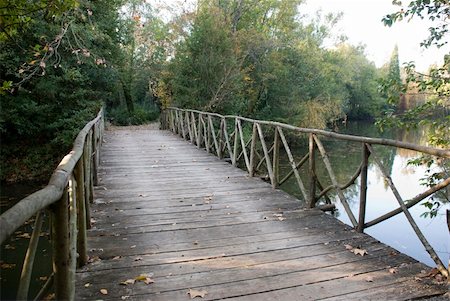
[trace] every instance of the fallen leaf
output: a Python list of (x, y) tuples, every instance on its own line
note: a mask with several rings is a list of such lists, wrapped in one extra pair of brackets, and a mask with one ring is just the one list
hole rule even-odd
[(121, 256), (116, 256), (111, 259), (113, 260), (117, 260), (121, 258)]
[(145, 283), (145, 284), (149, 284), (154, 283), (154, 281), (151, 277), (151, 275), (147, 274), (142, 274), (136, 277), (135, 278), (136, 281), (141, 281)]
[(10, 250), (14, 250), (15, 248), (15, 246), (8, 244), (6, 246), (5, 244), (5, 249)]
[(273, 216), (277, 217), (281, 217), (284, 215), (282, 214), (273, 214)]
[(102, 260), (98, 257), (100, 256), (91, 256), (90, 258), (89, 256), (88, 263), (92, 263), (101, 261)]
[(108, 293), (107, 289), (100, 289), (100, 293), (104, 295), (107, 295)]
[(16, 237), (20, 238), (24, 238), (29, 239), (31, 237), (29, 233), (23, 233), (16, 236)]
[(128, 279), (122, 282), (120, 282), (120, 285), (125, 285), (134, 284), (136, 280), (134, 279)]
[(83, 286), (87, 288), (92, 284), (88, 283), (87, 283)]
[(137, 247), (135, 246), (137, 245), (133, 245), (129, 247), (132, 249)]
[(368, 254), (368, 252), (364, 249), (355, 248), (351, 251), (356, 255), (358, 255), (363, 256)]
[(148, 277), (143, 281), (143, 282), (148, 285), (149, 284), (154, 283), (154, 280), (152, 278)]
[(389, 273), (394, 274), (398, 272), (398, 269), (394, 267), (395, 268), (390, 268), (389, 271)]
[(3, 269), (11, 269), (15, 268), (16, 264), (5, 263), (1, 263), (0, 268)]
[(345, 250), (351, 250), (354, 248), (350, 245), (346, 244), (343, 246), (347, 249)]
[(374, 280), (375, 279), (371, 276), (367, 276), (365, 280), (367, 282), (373, 282)]
[(202, 290), (188, 289), (190, 290), (186, 293), (191, 296), (189, 297), (192, 299), (193, 299), (197, 297), (204, 298), (207, 294), (208, 292), (206, 290)]
[(276, 218), (280, 221), (283, 221), (287, 218), (281, 217)]

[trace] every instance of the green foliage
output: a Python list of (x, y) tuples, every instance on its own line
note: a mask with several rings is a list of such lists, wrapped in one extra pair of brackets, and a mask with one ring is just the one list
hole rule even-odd
[(132, 125), (138, 125), (147, 123), (156, 120), (159, 116), (158, 108), (138, 105), (136, 105), (132, 114), (125, 107), (121, 106), (111, 109), (107, 113), (107, 118), (112, 124), (121, 126)]
[[(381, 127), (392, 126), (409, 129), (415, 129), (419, 126), (429, 128), (428, 141), (431, 145), (448, 149), (450, 142), (450, 55), (446, 54), (442, 66), (432, 66), (426, 74), (416, 71), (414, 62), (405, 64), (405, 83), (387, 82), (381, 87), (386, 91), (394, 91), (394, 95), (400, 91), (404, 93), (413, 90), (428, 96), (423, 102), (401, 113), (391, 110), (386, 113), (386, 117), (377, 122)], [(448, 19), (450, 11), (450, 3), (445, 0), (416, 0), (403, 7), (398, 11), (384, 17), (383, 21), (387, 26), (391, 26), (396, 22), (401, 21), (405, 18), (411, 19), (415, 17), (426, 18), (434, 24), (429, 28), (429, 35), (419, 46), (426, 48), (433, 46), (440, 48), (448, 43), (448, 24), (444, 21)], [(423, 165), (427, 166), (427, 172), (422, 184), (430, 187), (435, 185), (450, 174), (448, 159), (436, 160), (435, 158), (424, 156), (412, 161), (409, 164), (418, 165)], [(427, 210), (422, 216), (435, 217), (442, 203), (449, 201), (446, 195), (434, 194), (431, 199), (423, 204)], [(432, 168), (433, 164), (439, 166), (440, 172), (434, 172)], [(401, 1), (394, 1), (395, 5), (402, 6)], [(389, 97), (390, 101), (396, 98)]]
[[(8, 4), (15, 8), (7, 11), (13, 19), (22, 8), (27, 15), (26, 24), (18, 23), (14, 30), (2, 37), (0, 53), (0, 77), (2, 84), (2, 98), (0, 114), (0, 129), (2, 138), (1, 165), (1, 180), (10, 180), (31, 179), (49, 175), (61, 157), (69, 151), (76, 135), (86, 122), (94, 117), (104, 101), (110, 98), (114, 93), (113, 79), (115, 75), (113, 64), (118, 50), (116, 43), (114, 16), (117, 17), (118, 1), (63, 1), (65, 5), (53, 0), (49, 7), (50, 12), (54, 4), (58, 12), (53, 12), (51, 17), (41, 9), (41, 1), (14, 1)], [(36, 13), (27, 14), (32, 5), (36, 5)], [(111, 18), (104, 21), (103, 17)]]
[[(318, 126), (323, 127), (347, 114), (353, 118), (370, 118), (377, 112), (381, 102), (376, 87), (377, 69), (364, 57), (363, 48), (340, 44), (335, 51), (326, 49), (321, 45), (329, 35), (332, 27), (338, 20), (339, 16), (320, 16), (310, 23), (302, 23), (297, 10), (302, 1), (222, 1), (206, 0), (200, 2), (198, 12), (194, 17), (190, 26), (190, 34), (180, 40), (176, 47), (175, 57), (169, 62), (167, 72), (163, 74), (158, 95), (178, 106), (276, 120), (306, 126)], [(312, 106), (321, 110), (311, 110)]]

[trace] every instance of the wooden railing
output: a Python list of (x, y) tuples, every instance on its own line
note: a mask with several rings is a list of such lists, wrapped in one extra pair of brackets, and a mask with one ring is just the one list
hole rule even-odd
[[(276, 122), (257, 120), (236, 116), (224, 116), (213, 113), (175, 108), (168, 108), (161, 113), (161, 128), (170, 130), (181, 135), (185, 139), (189, 140), (199, 148), (205, 148), (207, 152), (215, 153), (220, 159), (229, 159), (234, 166), (240, 165), (247, 170), (250, 176), (254, 176), (259, 171), (266, 175), (275, 189), (293, 176), (301, 194), (310, 208), (316, 207), (320, 202), (324, 202), (322, 209), (334, 207), (328, 195), (333, 190), (342, 204), (351, 223), (357, 231), (362, 232), (367, 228), (386, 220), (400, 213), (404, 214), (418, 237), (442, 274), (448, 277), (448, 271), (417, 225), (408, 209), (450, 184), (450, 176), (422, 193), (408, 200), (404, 200), (399, 193), (390, 176), (374, 149), (374, 145), (380, 145), (406, 149), (441, 158), (450, 158), (450, 150), (440, 149), (412, 144), (389, 139), (372, 138), (341, 134), (317, 129), (301, 128), (286, 124)], [(339, 183), (321, 139), (330, 138), (341, 141), (346, 141), (359, 143), (362, 150), (362, 156), (361, 163), (351, 178), (344, 184)], [(394, 195), (399, 207), (370, 221), (366, 221), (367, 183), (368, 168), (369, 160), (378, 168)], [(309, 149), (300, 160), (296, 161), (285, 134), (287, 130), (294, 134), (307, 136)], [(343, 191), (355, 183), (360, 176), (360, 188), (359, 213), (357, 217), (353, 213)], [(327, 173), (328, 179), (331, 185), (324, 187), (324, 182), (317, 177), (316, 162), (319, 154)], [(291, 169), (282, 178), (280, 174), (280, 152), (283, 147)], [(302, 179), (299, 170), (306, 164), (306, 180)]]
[[(88, 259), (86, 230), (90, 227), (90, 215), (89, 206), (93, 199), (93, 186), (97, 184), (97, 170), (99, 163), (99, 151), (104, 129), (104, 115), (102, 109), (95, 119), (86, 124), (76, 137), (72, 151), (64, 157), (55, 170), (47, 186), (21, 200), (15, 205), (0, 216), (0, 242), (2, 243), (29, 219), (35, 216), (34, 227), (30, 240), (23, 266), (17, 296), (17, 300), (33, 299), (37, 300), (42, 299), (52, 286), (54, 287), (56, 300), (74, 300), (75, 292), (75, 267), (85, 265)], [(41, 289), (37, 296), (31, 298), (28, 293), (30, 285), (32, 271), (45, 212), (50, 212), (53, 272)]]

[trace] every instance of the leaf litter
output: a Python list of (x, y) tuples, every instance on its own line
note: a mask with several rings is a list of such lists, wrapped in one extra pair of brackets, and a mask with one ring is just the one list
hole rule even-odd
[(203, 298), (209, 293), (205, 290), (201, 290), (189, 289), (190, 290), (186, 293), (191, 297), (189, 298), (193, 299), (197, 297)]

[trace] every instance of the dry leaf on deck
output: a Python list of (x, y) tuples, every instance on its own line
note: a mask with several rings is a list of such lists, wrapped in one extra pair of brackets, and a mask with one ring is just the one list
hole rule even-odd
[(136, 280), (134, 279), (128, 279), (122, 282), (120, 282), (120, 285), (125, 285), (134, 284)]
[(136, 281), (141, 281), (145, 283), (145, 284), (149, 284), (154, 283), (154, 281), (151, 277), (150, 275), (146, 274), (142, 274), (136, 277), (135, 278)]
[(346, 244), (343, 246), (347, 249), (345, 250), (351, 250), (354, 248), (350, 245)]
[(1, 269), (11, 269), (15, 268), (16, 264), (5, 263), (1, 263), (0, 266)]
[(390, 268), (389, 271), (389, 273), (394, 274), (398, 272), (398, 269), (394, 267), (395, 268)]
[(368, 252), (364, 249), (355, 248), (351, 251), (356, 255), (358, 255), (363, 256), (368, 254)]
[(117, 260), (121, 258), (121, 256), (116, 256), (111, 259), (113, 260)]
[(154, 283), (154, 280), (152, 278), (148, 277), (143, 281), (143, 282), (148, 285), (149, 284)]
[(24, 238), (29, 239), (31, 237), (29, 233), (23, 233), (16, 236), (16, 237), (20, 238)]
[(87, 288), (92, 284), (88, 283), (87, 283), (83, 286)]
[(206, 290), (202, 290), (188, 289), (190, 290), (186, 293), (191, 296), (189, 297), (192, 299), (193, 299), (197, 297), (204, 298), (207, 294), (208, 292)]
[(100, 293), (104, 295), (107, 295), (108, 293), (107, 289), (100, 289)]

